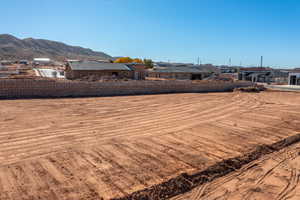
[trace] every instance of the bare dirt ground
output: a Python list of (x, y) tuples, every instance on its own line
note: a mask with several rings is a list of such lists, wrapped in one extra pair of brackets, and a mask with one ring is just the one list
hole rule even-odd
[(200, 171), (224, 159), (245, 153), (257, 145), (273, 143), (286, 137), (300, 132), (300, 93), (274, 92), (250, 93), (236, 93), (184, 94), (154, 95), (118, 97), (62, 99), (0, 100), (0, 199), (54, 199), (108, 199), (123, 196), (165, 181), (182, 173), (191, 173)]
[(205, 184), (194, 189), (190, 192), (172, 198), (172, 200), (215, 200), (219, 199), (226, 200), (250, 200), (254, 199), (265, 200), (284, 200), (282, 199), (296, 200), (300, 199), (300, 186), (299, 182), (300, 176), (300, 144), (298, 143), (292, 146), (275, 153), (265, 156), (251, 163), (239, 170), (226, 176), (220, 178), (210, 183)]

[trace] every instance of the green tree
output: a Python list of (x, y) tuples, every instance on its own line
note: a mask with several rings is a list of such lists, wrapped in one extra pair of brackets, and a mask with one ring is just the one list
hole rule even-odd
[(153, 62), (151, 59), (144, 59), (144, 63), (146, 68), (149, 69), (154, 67)]

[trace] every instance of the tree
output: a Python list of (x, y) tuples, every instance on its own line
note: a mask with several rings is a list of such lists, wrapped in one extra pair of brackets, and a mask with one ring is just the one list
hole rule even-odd
[(113, 62), (116, 63), (132, 63), (133, 61), (133, 59), (129, 57), (122, 57), (117, 59)]
[(152, 68), (154, 67), (153, 62), (151, 59), (144, 59), (144, 62), (145, 66), (147, 69)]
[(135, 58), (135, 60), (134, 58), (132, 62), (135, 63), (143, 63), (143, 61), (141, 59), (137, 58)]

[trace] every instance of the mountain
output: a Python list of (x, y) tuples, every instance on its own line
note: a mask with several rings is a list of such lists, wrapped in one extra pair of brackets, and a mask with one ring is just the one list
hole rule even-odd
[(112, 57), (102, 52), (97, 52), (90, 49), (77, 46), (71, 46), (60, 42), (41, 39), (25, 38), (27, 39), (20, 39), (8, 34), (0, 34), (0, 59), (26, 59), (31, 60), (36, 57), (45, 57), (60, 61), (62, 61), (65, 59), (112, 59)]

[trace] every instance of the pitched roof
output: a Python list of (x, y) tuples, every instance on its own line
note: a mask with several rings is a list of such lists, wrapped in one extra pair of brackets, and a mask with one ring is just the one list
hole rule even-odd
[(182, 67), (184, 66), (170, 66), (168, 67), (161, 67), (153, 69), (153, 72), (168, 73), (200, 73), (204, 72), (204, 71), (200, 69), (195, 67), (186, 66)]
[(205, 65), (196, 65), (196, 67), (206, 72), (213, 73), (217, 73), (217, 74), (221, 72), (222, 71), (218, 68), (212, 65), (208, 64), (203, 64)]
[(124, 64), (120, 63), (102, 63), (95, 61), (81, 61), (79, 62), (69, 62), (69, 66), (70, 66), (72, 70), (120, 70), (131, 71), (131, 69), (129, 67)]
[(246, 68), (240, 68), (240, 71), (271, 71), (272, 69), (271, 68), (263, 67), (248, 67)]

